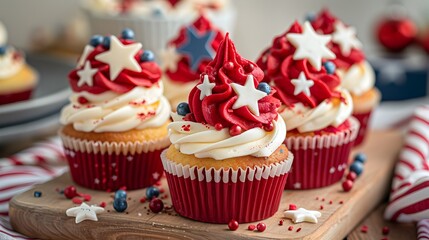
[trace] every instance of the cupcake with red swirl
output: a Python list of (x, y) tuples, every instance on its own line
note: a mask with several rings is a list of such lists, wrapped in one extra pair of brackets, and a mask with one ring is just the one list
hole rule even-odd
[(340, 86), (341, 79), (330, 66), (335, 58), (335, 54), (327, 46), (331, 36), (317, 34), (308, 21), (302, 26), (296, 21), (287, 32), (275, 38), (272, 45), (258, 61), (263, 61), (268, 80), (272, 82), (276, 91), (276, 95), (282, 103), (280, 114), (285, 121), (288, 128), (285, 144), (294, 155), (295, 159), (286, 188), (291, 189), (307, 189), (324, 187), (339, 181), (342, 177), (348, 161), (348, 156), (359, 129), (359, 122), (351, 116), (353, 105), (352, 99), (348, 91)]
[(71, 71), (68, 77), (73, 92), (70, 98), (71, 103), (63, 108), (60, 119), (63, 126), (60, 132), (73, 180), (78, 184), (92, 189), (107, 190), (115, 190), (124, 186), (128, 189), (135, 189), (147, 187), (158, 181), (163, 171), (160, 154), (170, 143), (168, 138), (167, 127), (169, 120), (170, 106), (167, 99), (163, 95), (163, 85), (161, 81), (161, 70), (155, 62), (153, 52), (142, 50), (142, 45), (133, 40), (133, 32), (129, 29), (125, 29), (120, 37), (113, 36), (93, 36), (90, 42), (85, 48), (77, 64), (76, 68)]
[(185, 217), (204, 222), (219, 223), (228, 223), (232, 218), (241, 223), (261, 220), (272, 216), (278, 209), (281, 197), (294, 156), (288, 150), (283, 143), (287, 127), (277, 111), (281, 104), (279, 100), (273, 97), (275, 92), (265, 83), (261, 83), (264, 74), (255, 64), (243, 58), (237, 53), (234, 45), (227, 34), (220, 45), (214, 60), (208, 64), (198, 83), (189, 94), (189, 103), (178, 104), (177, 113), (172, 113), (173, 121), (168, 127), (172, 144), (161, 156), (167, 178), (173, 205), (177, 213)]
[(165, 95), (170, 102), (173, 109), (176, 109), (178, 104), (187, 100), (189, 93), (199, 80), (201, 74), (209, 62), (212, 61), (220, 43), (224, 39), (222, 32), (212, 25), (210, 21), (203, 15), (202, 15), (191, 24), (181, 28), (177, 36), (169, 42), (167, 47), (161, 54), (161, 61), (163, 65), (164, 76), (163, 80), (165, 88)]
[(36, 71), (26, 63), (24, 54), (16, 49), (12, 46), (7, 44), (7, 33), (5, 28), (0, 21), (0, 105), (12, 103), (27, 100), (31, 97), (32, 93), (38, 82), (38, 75)]
[(320, 12), (319, 14), (311, 23), (315, 30), (324, 34), (331, 34), (332, 38), (329, 47), (336, 57), (333, 61), (334, 65), (329, 66), (336, 69), (337, 73), (342, 80), (341, 85), (350, 92), (353, 100), (353, 116), (359, 120), (361, 126), (355, 144), (358, 145), (362, 143), (367, 132), (369, 120), (372, 112), (380, 101), (381, 96), (379, 91), (374, 87), (375, 83), (375, 76), (374, 71), (370, 64), (366, 61), (365, 55), (361, 49), (362, 45), (356, 36), (356, 32), (355, 28), (348, 26), (334, 16), (326, 9)]

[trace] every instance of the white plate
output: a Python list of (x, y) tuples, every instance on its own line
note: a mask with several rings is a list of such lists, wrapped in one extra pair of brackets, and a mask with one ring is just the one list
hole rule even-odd
[(69, 71), (73, 68), (73, 64), (50, 57), (31, 54), (27, 56), (27, 62), (39, 72), (39, 82), (32, 99), (25, 101), (2, 105), (0, 107), (0, 129), (11, 126), (39, 119), (56, 113), (67, 103), (70, 93), (67, 76)]

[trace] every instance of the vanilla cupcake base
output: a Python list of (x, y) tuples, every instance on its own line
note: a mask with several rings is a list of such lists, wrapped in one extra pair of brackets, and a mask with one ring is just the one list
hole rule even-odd
[(20, 101), (27, 100), (31, 97), (32, 93), (38, 82), (38, 75), (34, 69), (27, 65), (24, 65), (18, 73), (13, 76), (6, 79), (0, 79), (0, 104), (6, 104)]

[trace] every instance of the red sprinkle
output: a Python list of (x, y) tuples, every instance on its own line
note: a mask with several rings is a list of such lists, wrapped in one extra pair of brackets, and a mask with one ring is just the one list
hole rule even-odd
[(89, 202), (92, 198), (93, 197), (89, 194), (81, 194), (81, 196), (82, 196), (84, 201)]
[(388, 235), (390, 230), (389, 229), (387, 226), (384, 226), (382, 229), (382, 234), (384, 235)]
[(258, 223), (256, 227), (259, 232), (264, 232), (266, 229), (266, 224), (262, 222), (260, 223)]
[(254, 66), (253, 65), (249, 63), (250, 64), (245, 65), (244, 68), (245, 72), (248, 73), (252, 72), (254, 70)]
[(320, 199), (323, 201), (325, 201), (325, 198)]
[(248, 230), (252, 231), (255, 230), (256, 226), (252, 224), (248, 226)]
[(282, 227), (284, 220), (280, 220), (279, 223), (280, 227), (281, 225)]
[(361, 232), (363, 233), (367, 233), (368, 229), (368, 226), (364, 225), (361, 227)]
[(269, 132), (273, 131), (274, 127), (272, 123), (268, 123), (270, 124), (264, 125), (264, 130), (268, 132)]
[(216, 123), (215, 125), (215, 129), (218, 131), (222, 130), (223, 129), (223, 125), (220, 123)]
[(84, 98), (86, 97), (81, 96), (79, 97), (78, 98), (78, 102), (81, 104), (85, 104), (89, 102), (88, 99)]
[(294, 204), (289, 204), (289, 210), (296, 210), (297, 208), (298, 207)]
[(78, 196), (77, 190), (75, 186), (69, 186), (64, 189), (64, 194), (66, 198), (71, 199), (77, 196)]
[(352, 189), (353, 185), (353, 181), (349, 180), (347, 180), (343, 182), (342, 184), (343, 190), (346, 192), (348, 192)]
[(73, 199), (72, 197), (72, 202), (76, 204), (80, 204), (84, 201), (82, 199), (78, 197), (74, 197)]
[(289, 226), (288, 229), (290, 231), (292, 231), (294, 227), (293, 226)]
[(333, 203), (332, 199), (330, 202), (329, 200), (329, 204), (332, 204)]
[(234, 63), (232, 62), (228, 62), (224, 63), (223, 67), (227, 70), (233, 70), (234, 68)]
[(233, 125), (229, 130), (229, 132), (231, 136), (235, 136), (240, 134), (242, 133), (242, 129), (241, 127), (237, 125)]
[(159, 191), (161, 194), (165, 192), (165, 189), (163, 188), (159, 188)]
[(316, 200), (319, 200), (319, 197), (316, 197)]
[(301, 230), (301, 228), (299, 228), (295, 231), (298, 232), (302, 231)]
[(146, 201), (146, 197), (142, 197), (140, 200), (140, 203), (145, 203)]
[(238, 229), (239, 227), (239, 223), (235, 220), (230, 220), (230, 222), (228, 224), (228, 228), (232, 231), (234, 231)]
[(357, 176), (358, 175), (354, 172), (351, 171), (347, 174), (346, 179), (350, 180), (354, 182), (356, 180)]
[(105, 208), (107, 204), (106, 205), (106, 201), (105, 203), (104, 201), (100, 203), (99, 206), (103, 208)]
[(342, 200), (338, 203), (340, 204), (343, 204), (344, 202)]
[(324, 206), (322, 205), (320, 205), (320, 210), (323, 210), (324, 208)]

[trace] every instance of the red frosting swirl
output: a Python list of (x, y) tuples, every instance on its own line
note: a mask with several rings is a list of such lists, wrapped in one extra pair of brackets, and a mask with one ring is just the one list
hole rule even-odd
[[(287, 39), (286, 35), (290, 33), (302, 33), (302, 26), (297, 22), (294, 23), (287, 32), (275, 38), (271, 47), (268, 53), (265, 53), (265, 71), (268, 79), (272, 80), (277, 90), (276, 96), (287, 106), (290, 107), (295, 103), (300, 102), (309, 107), (313, 108), (325, 100), (334, 97), (340, 97), (340, 93), (335, 90), (340, 84), (340, 78), (335, 74), (328, 74), (325, 68), (323, 67), (318, 71), (306, 59), (300, 60), (293, 60), (293, 55), (296, 49)], [(295, 87), (290, 80), (297, 79), (301, 72), (304, 72), (307, 79), (311, 79), (315, 84), (310, 88), (311, 93), (310, 97), (301, 92), (295, 96), (294, 93)]]
[[(125, 93), (137, 86), (146, 87), (150, 87), (154, 84), (157, 84), (161, 77), (161, 70), (155, 61), (141, 61), (140, 57), (144, 50), (140, 50), (134, 57), (141, 67), (141, 72), (137, 72), (126, 69), (123, 69), (114, 81), (110, 80), (109, 65), (94, 59), (98, 54), (109, 51), (100, 44), (88, 55), (85, 61), (89, 61), (92, 68), (96, 68), (98, 71), (93, 76), (93, 87), (85, 84), (79, 87), (77, 84), (80, 78), (76, 73), (84, 67), (82, 66), (71, 71), (68, 76), (70, 85), (74, 92), (79, 92), (86, 91), (93, 94), (99, 94), (108, 91), (113, 91), (117, 93)], [(131, 40), (119, 39), (124, 45), (135, 43)]]
[(227, 34), (221, 43), (217, 52), (215, 59), (209, 63), (205, 71), (200, 78), (200, 84), (203, 80), (203, 76), (207, 74), (210, 81), (216, 84), (212, 91), (212, 95), (204, 97), (201, 102), (200, 97), (201, 91), (195, 86), (189, 96), (189, 102), (191, 113), (187, 118), (195, 121), (212, 125), (220, 124), (225, 127), (239, 126), (241, 129), (246, 130), (256, 127), (265, 127), (272, 130), (272, 121), (278, 118), (277, 109), (281, 106), (280, 101), (272, 96), (275, 92), (273, 89), (270, 94), (258, 101), (259, 112), (259, 116), (254, 115), (246, 106), (234, 109), (232, 107), (238, 97), (230, 84), (233, 83), (244, 85), (249, 74), (253, 75), (255, 88), (264, 77), (262, 70), (254, 63), (241, 57), (237, 52), (233, 43)]
[[(360, 49), (352, 48), (350, 54), (346, 56), (342, 54), (340, 46), (338, 44), (331, 41), (329, 47), (334, 54), (336, 55), (336, 59), (333, 61), (338, 68), (347, 69), (354, 64), (359, 63), (365, 60), (365, 55)], [(336, 17), (331, 14), (329, 10), (323, 9), (320, 13), (311, 23), (314, 29), (318, 32), (325, 34), (332, 34), (335, 30), (335, 22), (339, 21)]]
[[(216, 52), (220, 43), (224, 38), (222, 32), (218, 29), (214, 27), (211, 23), (205, 16), (201, 15), (196, 21), (189, 26), (186, 26), (180, 29), (178, 37), (174, 39), (168, 43), (169, 46), (173, 46), (177, 48), (183, 44), (187, 42), (186, 35), (186, 27), (194, 27), (199, 34), (205, 34), (206, 32), (213, 31), (215, 32), (215, 36), (211, 42), (211, 46)], [(197, 71), (192, 70), (188, 58), (184, 55), (182, 55), (179, 60), (177, 64), (177, 68), (175, 72), (174, 72), (169, 69), (166, 70), (166, 75), (173, 81), (185, 83), (186, 82), (191, 82), (199, 79), (200, 75), (204, 70), (207, 65), (212, 59), (207, 59), (202, 61), (198, 67)]]

